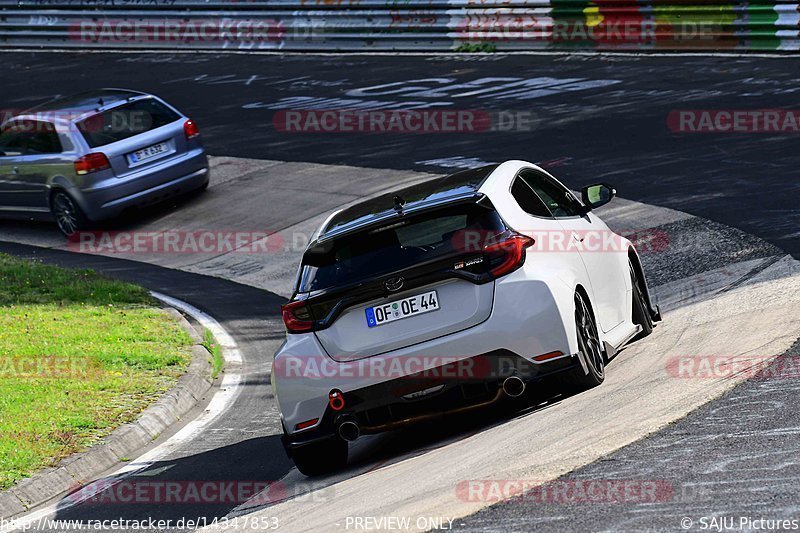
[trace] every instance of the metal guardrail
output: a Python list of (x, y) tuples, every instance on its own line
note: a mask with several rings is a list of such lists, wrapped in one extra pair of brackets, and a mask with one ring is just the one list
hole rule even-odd
[(784, 0), (740, 2), (667, 0), (457, 0), (17, 0), (0, 0), (0, 48), (196, 49), (316, 51), (367, 51), (404, 50), (408, 51), (579, 50), (710, 50), (795, 51), (800, 49), (800, 4)]

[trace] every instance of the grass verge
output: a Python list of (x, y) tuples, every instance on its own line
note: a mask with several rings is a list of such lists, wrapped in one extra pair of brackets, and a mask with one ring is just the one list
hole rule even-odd
[(175, 383), (190, 361), (192, 340), (177, 322), (160, 308), (144, 288), (105, 278), (89, 270), (67, 270), (0, 254), (0, 491), (44, 467), (54, 465), (63, 458), (91, 445), (120, 425), (134, 420), (139, 413)]
[(216, 379), (224, 366), (224, 361), (221, 347), (215, 340), (211, 331), (205, 328), (203, 338), (203, 345), (211, 355), (212, 375), (212, 379)]

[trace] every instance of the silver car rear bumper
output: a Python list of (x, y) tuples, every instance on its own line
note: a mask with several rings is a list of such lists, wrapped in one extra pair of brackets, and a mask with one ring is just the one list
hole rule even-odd
[(127, 208), (153, 204), (172, 196), (194, 190), (209, 182), (209, 171), (207, 157), (202, 149), (198, 149), (153, 168), (149, 168), (139, 174), (120, 179), (112, 178), (89, 189), (71, 191), (89, 219), (96, 221), (115, 217)]

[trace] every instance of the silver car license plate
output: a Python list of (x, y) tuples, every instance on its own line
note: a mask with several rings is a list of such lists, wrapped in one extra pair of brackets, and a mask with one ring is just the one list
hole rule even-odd
[(391, 302), (378, 306), (370, 307), (365, 310), (368, 327), (374, 327), (391, 322), (437, 310), (439, 309), (439, 305), (438, 296), (436, 291), (432, 291)]
[(132, 164), (137, 164), (159, 156), (169, 151), (169, 145), (165, 142), (161, 142), (142, 149), (129, 154), (128, 153), (129, 162)]

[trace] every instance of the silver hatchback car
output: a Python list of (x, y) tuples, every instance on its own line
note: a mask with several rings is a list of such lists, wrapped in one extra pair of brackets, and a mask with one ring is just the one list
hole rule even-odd
[(173, 107), (154, 95), (129, 90), (103, 89), (54, 100), (14, 116), (0, 125), (0, 216), (14, 218), (54, 218), (60, 230), (68, 237), (93, 226), (96, 222), (117, 216), (127, 209), (155, 203), (176, 195), (206, 188), (209, 180), (208, 162), (196, 124)]

